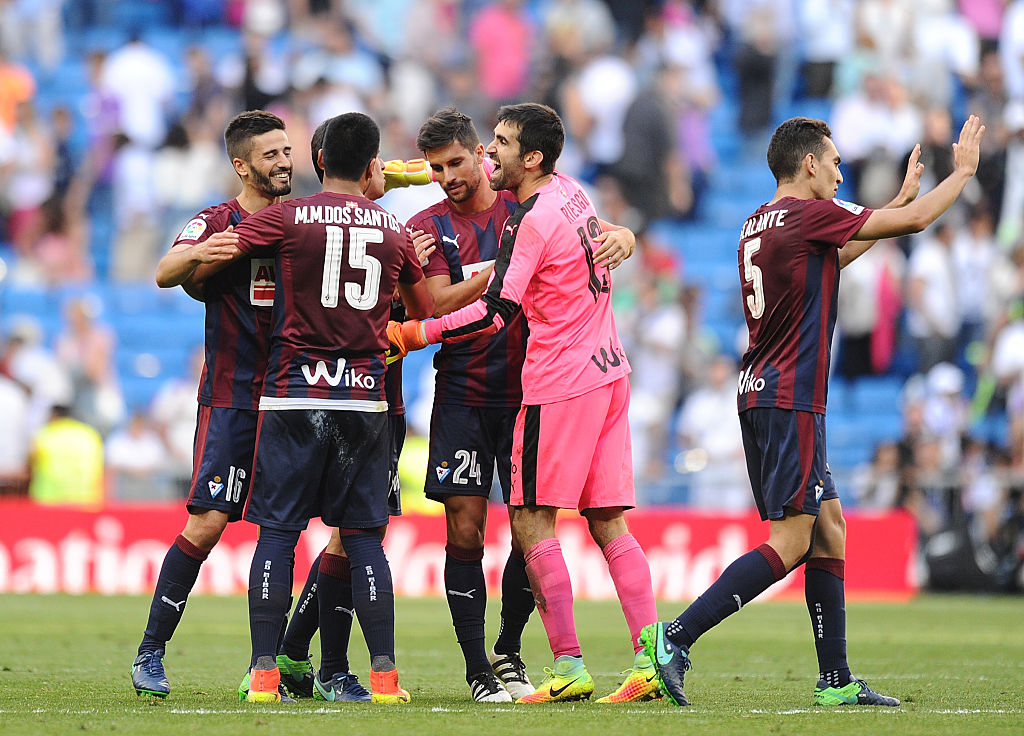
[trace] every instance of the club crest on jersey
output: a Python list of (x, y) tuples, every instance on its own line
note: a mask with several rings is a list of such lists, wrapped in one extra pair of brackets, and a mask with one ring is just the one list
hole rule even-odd
[(864, 209), (864, 207), (838, 198), (833, 198), (832, 200), (834, 204), (850, 212), (855, 215), (859, 215)]
[(224, 488), (224, 484), (221, 480), (220, 476), (215, 476), (214, 479), (208, 482), (208, 487), (212, 498), (215, 498)]
[(275, 282), (275, 259), (255, 258), (250, 260), (250, 303), (254, 306), (272, 307), (274, 302)]
[(446, 461), (439, 466), (435, 466), (435, 471), (439, 482), (443, 482), (451, 472), (451, 470)]
[(197, 240), (205, 231), (207, 227), (206, 221), (201, 218), (194, 218), (188, 222), (179, 235), (177, 240)]

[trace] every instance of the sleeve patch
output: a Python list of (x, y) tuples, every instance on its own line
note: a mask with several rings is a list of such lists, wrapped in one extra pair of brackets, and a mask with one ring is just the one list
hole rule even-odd
[(838, 198), (833, 198), (832, 202), (838, 206), (848, 211), (854, 215), (858, 215), (862, 213), (865, 208), (863, 206), (848, 202)]
[(204, 219), (196, 218), (189, 221), (178, 236), (177, 240), (197, 240), (205, 231), (207, 227), (207, 223)]

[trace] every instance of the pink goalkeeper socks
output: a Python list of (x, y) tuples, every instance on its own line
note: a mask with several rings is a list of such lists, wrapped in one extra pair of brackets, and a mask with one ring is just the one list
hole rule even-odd
[(576, 633), (573, 612), (573, 597), (570, 577), (557, 539), (551, 537), (536, 544), (525, 554), (526, 568), (537, 603), (537, 607), (546, 631), (554, 658), (565, 655), (580, 657), (581, 652)]
[(603, 551), (629, 630), (635, 653), (640, 651), (639, 635), (642, 627), (657, 621), (657, 612), (649, 566), (645, 554), (631, 533), (627, 533), (618, 537), (604, 547)]

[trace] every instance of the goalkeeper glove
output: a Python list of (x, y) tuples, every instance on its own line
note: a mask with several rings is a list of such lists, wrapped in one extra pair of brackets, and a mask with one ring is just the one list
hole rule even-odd
[(422, 349), (428, 344), (425, 337), (422, 322), (418, 320), (412, 320), (405, 322), (389, 321), (387, 325), (387, 334), (389, 342), (389, 348), (387, 353), (386, 362), (388, 364), (405, 357), (410, 351)]
[(401, 160), (391, 160), (384, 163), (385, 191), (415, 185), (425, 185), (434, 181), (433, 174), (426, 159), (412, 159), (407, 161)]

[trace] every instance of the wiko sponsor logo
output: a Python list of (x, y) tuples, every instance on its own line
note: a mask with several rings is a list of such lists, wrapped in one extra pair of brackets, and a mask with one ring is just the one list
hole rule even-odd
[(325, 361), (321, 360), (316, 363), (315, 367), (311, 369), (309, 364), (302, 364), (301, 369), (304, 377), (308, 385), (315, 385), (322, 380), (332, 387), (336, 387), (343, 382), (346, 387), (373, 389), (377, 386), (374, 377), (358, 372), (354, 369), (346, 369), (346, 359), (338, 359), (333, 375), (329, 370)]
[(758, 376), (751, 375), (750, 367), (747, 370), (740, 373), (738, 381), (738, 394), (744, 394), (750, 392), (759, 392), (765, 388), (765, 380)]
[(600, 350), (600, 361), (595, 353), (591, 357), (592, 360), (602, 373), (607, 373), (610, 367), (618, 367), (621, 363), (621, 358), (610, 338), (609, 341), (609, 352), (602, 348)]

